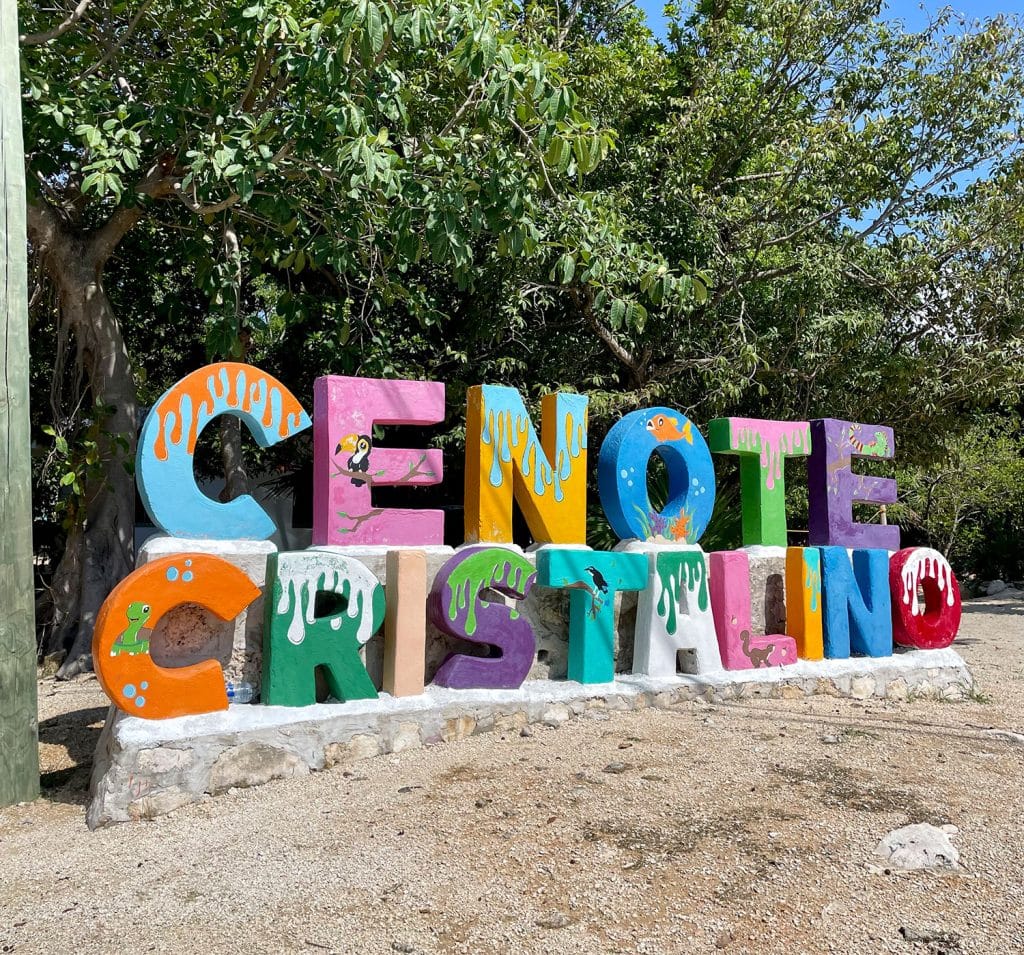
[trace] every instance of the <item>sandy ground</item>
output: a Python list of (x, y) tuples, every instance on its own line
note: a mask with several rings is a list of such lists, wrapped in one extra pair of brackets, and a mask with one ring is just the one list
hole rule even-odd
[[(990, 730), (1024, 731), (1024, 601), (998, 597), (967, 603), (959, 648), (977, 675), (979, 694), (968, 704), (860, 702), (823, 698), (648, 710), (508, 736), (487, 735), (224, 795), (153, 821), (88, 833), (83, 810), (91, 756), (107, 707), (95, 681), (40, 684), (40, 729), (44, 795), (34, 804), (0, 810), (0, 952), (187, 952), (200, 951), (412, 953), (777, 952), (1012, 952), (1024, 949), (1024, 745)], [(881, 836), (908, 821), (956, 824), (963, 868), (956, 874), (886, 872), (872, 853)]]

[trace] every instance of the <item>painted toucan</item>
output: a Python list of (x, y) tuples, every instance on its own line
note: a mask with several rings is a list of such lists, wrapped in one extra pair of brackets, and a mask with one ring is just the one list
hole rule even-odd
[(608, 590), (608, 583), (598, 569), (592, 566), (585, 567), (585, 569), (591, 576), (596, 586), (600, 592), (607, 594)]
[[(343, 438), (338, 445), (335, 453), (348, 452), (353, 452), (349, 458), (347, 464), (347, 471), (365, 473), (369, 471), (369, 457), (372, 446), (370, 436), (351, 434)], [(351, 479), (354, 486), (364, 486), (367, 482), (353, 475)]]

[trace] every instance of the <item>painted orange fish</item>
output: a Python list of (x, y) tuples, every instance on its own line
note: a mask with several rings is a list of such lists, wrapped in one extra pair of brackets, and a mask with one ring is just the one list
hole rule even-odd
[(692, 424), (688, 419), (682, 429), (679, 428), (679, 423), (677, 418), (659, 414), (648, 420), (645, 427), (659, 441), (668, 441), (685, 439), (689, 444), (693, 444)]

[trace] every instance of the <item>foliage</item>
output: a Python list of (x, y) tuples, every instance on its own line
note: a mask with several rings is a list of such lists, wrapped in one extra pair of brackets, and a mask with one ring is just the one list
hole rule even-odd
[(1024, 579), (1024, 556), (1019, 545), (1024, 533), (1024, 430), (1017, 415), (980, 420), (961, 438), (948, 444), (944, 459), (931, 469), (903, 468), (899, 472), (900, 502), (891, 509), (894, 519), (903, 526), (904, 540), (932, 547), (945, 554), (959, 573), (973, 572), (983, 579), (1001, 578), (1011, 580)]
[[(618, 415), (646, 403), (672, 404), (702, 423), (720, 414), (802, 418), (826, 414), (895, 425), (906, 493), (903, 522), (942, 545), (957, 513), (978, 514), (941, 485), (925, 518), (921, 495), (933, 463), (965, 452), (969, 422), (1014, 400), (1024, 371), (1024, 188), (1020, 147), (1024, 84), (1024, 32), (1006, 17), (971, 25), (947, 10), (918, 33), (883, 18), (874, 0), (706, 0), (679, 12), (665, 43), (654, 40), (637, 9), (604, 0), (518, 4), (508, 0), (266, 0), (245, 5), (157, 0), (96, 0), (70, 28), (41, 43), (32, 40), (59, 22), (51, 5), (24, 8), (25, 114), (33, 201), (48, 203), (83, 235), (135, 216), (106, 268), (106, 286), (124, 327), (144, 403), (205, 357), (243, 355), (281, 377), (308, 405), (314, 376), (325, 373), (446, 380), (449, 414), (438, 441), (449, 453), (442, 496), (449, 504), (461, 501), (460, 451), (465, 389), (482, 381), (501, 381), (536, 396), (561, 387), (590, 394), (592, 450)], [(270, 470), (293, 469), (296, 486), (308, 493), (309, 446), (295, 442), (263, 459)], [(960, 517), (951, 545), (960, 567), (980, 557), (969, 518)]]
[[(245, 7), (208, 1), (187, 5), (148, 1), (95, 4), (74, 28), (45, 43), (25, 46), (26, 124), (31, 178), (43, 199), (70, 211), (85, 225), (99, 225), (116, 210), (143, 205), (180, 232), (186, 244), (176, 252), (199, 264), (197, 279), (211, 298), (208, 341), (213, 354), (238, 355), (240, 346), (235, 305), (240, 277), (320, 270), (331, 278), (344, 345), (353, 323), (375, 310), (395, 307), (426, 326), (445, 317), (408, 273), (418, 265), (436, 267), (463, 290), (475, 286), (481, 248), (499, 258), (551, 259), (541, 240), (547, 201), (560, 190), (576, 193), (577, 178), (593, 170), (615, 141), (612, 133), (588, 122), (561, 76), (564, 58), (534, 38), (515, 33), (516, 8), (502, 0), (354, 0), (343, 2), (267, 0)], [(49, 9), (33, 8), (22, 24), (29, 33), (49, 22)], [(298, 304), (287, 295), (278, 303), (284, 317), (293, 317)], [(570, 266), (563, 254), (555, 269), (563, 277)], [(586, 197), (579, 199), (579, 215), (586, 217)]]
[[(81, 520), (89, 478), (102, 479), (109, 462), (105, 458), (105, 446), (101, 439), (105, 432), (105, 422), (110, 413), (110, 409), (97, 403), (82, 421), (80, 429), (69, 439), (67, 435), (57, 432), (52, 425), (44, 425), (41, 430), (54, 439), (53, 451), (43, 466), (41, 480), (45, 483), (47, 470), (54, 467), (56, 484), (64, 496), (62, 527), (66, 530)], [(115, 436), (113, 440), (123, 454), (126, 443), (122, 436)], [(134, 461), (124, 461), (124, 467), (133, 468)]]
[(929, 441), (955, 426), (955, 412), (1009, 395), (1022, 368), (1021, 310), (1010, 289), (1020, 289), (1019, 241), (1024, 199), (1020, 178), (1024, 35), (1017, 23), (1001, 18), (970, 28), (948, 10), (918, 34), (879, 18), (876, 2), (768, 0), (756, 3), (703, 3), (671, 28), (669, 44), (658, 48), (634, 26), (614, 42), (590, 44), (571, 57), (571, 79), (598, 122), (618, 130), (618, 147), (588, 182), (665, 261), (697, 264), (710, 278), (709, 295), (694, 295), (679, 309), (654, 305), (641, 315), (602, 316), (610, 366), (637, 399), (668, 398), (701, 420), (738, 408), (760, 416), (832, 414), (866, 420), (883, 419), (916, 429), (914, 451), (927, 454)]

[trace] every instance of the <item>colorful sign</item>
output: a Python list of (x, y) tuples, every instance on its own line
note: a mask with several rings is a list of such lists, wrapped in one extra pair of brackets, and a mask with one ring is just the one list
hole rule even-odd
[[(115, 704), (132, 715), (158, 719), (228, 708), (221, 665), (212, 659), (185, 668), (158, 667), (150, 657), (155, 624), (177, 604), (196, 603), (229, 620), (264, 593), (262, 704), (303, 707), (316, 702), (318, 671), (334, 701), (418, 695), (426, 688), (428, 632), (453, 646), (431, 681), (449, 689), (517, 689), (536, 661), (536, 634), (523, 606), (537, 592), (567, 591), (568, 680), (602, 684), (615, 680), (616, 605), (620, 594), (637, 592), (637, 612), (632, 636), (633, 673), (670, 681), (679, 674), (792, 666), (796, 661), (889, 656), (897, 646), (931, 651), (951, 644), (960, 622), (960, 593), (954, 573), (942, 555), (926, 548), (899, 549), (899, 527), (854, 522), (853, 504), (894, 502), (895, 481), (854, 472), (855, 459), (894, 457), (892, 428), (830, 419), (793, 422), (724, 417), (710, 423), (710, 445), (695, 424), (678, 409), (655, 407), (634, 411), (612, 426), (598, 454), (598, 487), (607, 519), (623, 543), (612, 552), (586, 548), (587, 398), (570, 393), (544, 397), (539, 436), (522, 395), (507, 386), (481, 385), (468, 393), (466, 464), (466, 544), (430, 576), (427, 551), (443, 540), (443, 515), (438, 511), (386, 508), (373, 503), (374, 486), (438, 484), (444, 474), (439, 450), (398, 450), (381, 443), (381, 426), (433, 424), (445, 419), (444, 385), (428, 382), (327, 377), (316, 381), (314, 419), (314, 548), (269, 555), (264, 589), (228, 561), (208, 554), (184, 553), (143, 565), (112, 591), (97, 620), (93, 650), (100, 681)], [(218, 504), (196, 488), (191, 462), (200, 430), (219, 414), (237, 414), (264, 446), (291, 437), (311, 424), (293, 396), (277, 381), (248, 365), (221, 362), (184, 378), (157, 403), (141, 431), (137, 471), (140, 493), (156, 524), (171, 535), (219, 540), (269, 538), (275, 527), (251, 497)], [(707, 553), (698, 544), (714, 510), (716, 487), (713, 453), (739, 457), (744, 550)], [(809, 547), (787, 547), (784, 459), (808, 455), (810, 515)], [(750, 578), (765, 558), (778, 561), (777, 599), (784, 621), (764, 624), (786, 632), (755, 631)], [(648, 497), (647, 469), (653, 454), (662, 458), (668, 474), (668, 502), (657, 511)], [(378, 545), (386, 550), (387, 588), (347, 545)], [(539, 550), (526, 554), (512, 544), (512, 514), (518, 504)], [(366, 645), (383, 626), (383, 676), (371, 680)]]

